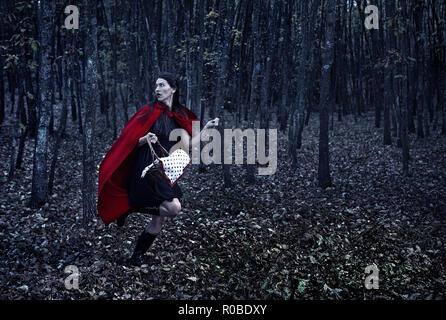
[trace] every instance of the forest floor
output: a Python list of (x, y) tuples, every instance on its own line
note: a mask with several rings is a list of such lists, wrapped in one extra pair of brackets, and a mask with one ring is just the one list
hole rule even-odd
[[(220, 165), (206, 166), (206, 172), (199, 172), (197, 165), (192, 165), (179, 183), (184, 193), (181, 214), (168, 222), (145, 257), (147, 264), (140, 268), (123, 266), (121, 262), (132, 254), (136, 239), (151, 219), (143, 214), (130, 215), (124, 228), (118, 228), (114, 222), (106, 227), (98, 217), (88, 224), (82, 224), (82, 144), (75, 126), (69, 121), (68, 135), (60, 152), (54, 188), (47, 204), (38, 210), (27, 207), (31, 195), (33, 139), (26, 143), (22, 169), (18, 169), (12, 182), (7, 182), (9, 163), (9, 135), (3, 127), (0, 136), (1, 178), (0, 219), (0, 299), (446, 299), (446, 137), (436, 132), (426, 139), (417, 140), (415, 134), (410, 135), (410, 177), (401, 175), (401, 152), (393, 136), (393, 146), (382, 146), (382, 128), (374, 128), (373, 113), (368, 113), (355, 123), (350, 116), (335, 124), (335, 129), (330, 132), (330, 163), (333, 186), (324, 190), (317, 186), (319, 120), (315, 113), (303, 133), (303, 146), (298, 155), (299, 165), (294, 171), (287, 160), (287, 141), (284, 133), (279, 133), (279, 158), (277, 172), (269, 177), (256, 175), (257, 183), (249, 185), (245, 180), (245, 168), (235, 165), (230, 168), (234, 187), (224, 189)], [(110, 130), (98, 127), (97, 166), (113, 141)], [(366, 267), (374, 263), (379, 271), (379, 289), (371, 290), (365, 289)], [(65, 268), (70, 265), (77, 266), (80, 275), (77, 289), (68, 290), (64, 285), (68, 275)]]

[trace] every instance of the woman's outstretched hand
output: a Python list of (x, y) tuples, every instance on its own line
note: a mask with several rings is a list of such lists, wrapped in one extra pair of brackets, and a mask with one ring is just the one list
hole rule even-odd
[(208, 128), (215, 126), (218, 126), (219, 118), (214, 118), (216, 119), (211, 120), (206, 124), (204, 128), (206, 128), (204, 129)]

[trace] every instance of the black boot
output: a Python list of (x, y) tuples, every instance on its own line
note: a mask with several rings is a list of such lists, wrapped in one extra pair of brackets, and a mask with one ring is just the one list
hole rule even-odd
[(140, 266), (144, 263), (143, 262), (142, 258), (144, 254), (150, 247), (155, 239), (157, 235), (156, 234), (152, 234), (144, 231), (139, 237), (134, 251), (132, 255), (128, 260), (128, 264), (135, 266)]
[(125, 223), (126, 219), (128, 216), (132, 211), (130, 210), (128, 211), (122, 215), (116, 220), (118, 228), (119, 227), (123, 227)]

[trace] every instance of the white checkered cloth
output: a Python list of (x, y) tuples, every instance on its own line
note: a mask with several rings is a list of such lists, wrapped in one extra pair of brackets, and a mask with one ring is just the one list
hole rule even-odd
[(142, 179), (150, 169), (155, 165), (161, 164), (161, 168), (169, 183), (172, 187), (183, 175), (185, 170), (190, 164), (191, 160), (188, 154), (182, 149), (177, 149), (171, 154), (169, 156), (155, 159), (152, 164), (151, 164), (143, 169), (141, 176)]

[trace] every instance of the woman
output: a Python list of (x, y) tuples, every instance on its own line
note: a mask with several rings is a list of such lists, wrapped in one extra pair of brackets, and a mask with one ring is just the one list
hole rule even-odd
[[(192, 121), (197, 120), (196, 115), (190, 110), (179, 103), (178, 82), (174, 74), (164, 72), (159, 75), (156, 81), (156, 100), (141, 108), (129, 121), (118, 138), (102, 161), (99, 172), (98, 207), (99, 215), (106, 225), (117, 219), (117, 225), (123, 227), (126, 217), (132, 212), (140, 212), (152, 214), (152, 221), (138, 238), (134, 252), (128, 262), (129, 264), (139, 266), (143, 263), (142, 256), (148, 250), (166, 222), (167, 217), (175, 217), (181, 210), (180, 200), (183, 194), (180, 188), (176, 183), (172, 188), (166, 180), (159, 181), (147, 176), (142, 179), (141, 174), (142, 170), (153, 161), (148, 143), (150, 143), (159, 157), (165, 156), (156, 142), (158, 141), (166, 150), (170, 150), (179, 141), (183, 149), (189, 151), (199, 142), (202, 132), (209, 127), (218, 125), (218, 118), (208, 122), (200, 133), (191, 138), (192, 134)], [(183, 128), (181, 137), (176, 141), (169, 141), (169, 133), (176, 128)]]

